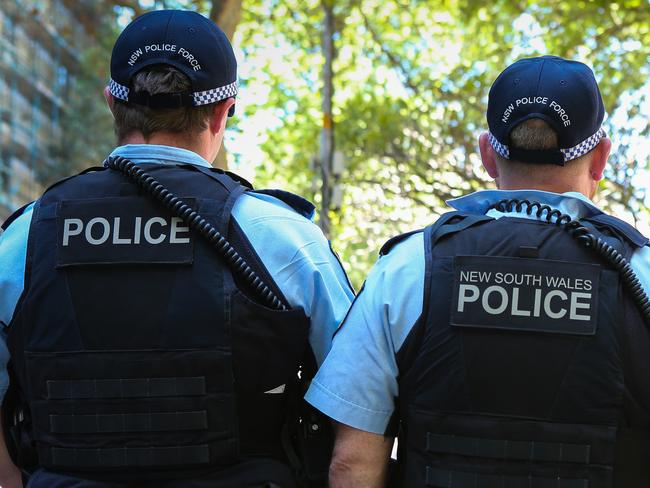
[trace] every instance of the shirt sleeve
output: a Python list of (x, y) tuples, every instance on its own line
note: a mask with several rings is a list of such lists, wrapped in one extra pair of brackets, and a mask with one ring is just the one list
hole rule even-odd
[(352, 306), (348, 315), (334, 338), (331, 351), (313, 381), (306, 395), (306, 400), (327, 415), (337, 421), (358, 429), (379, 434), (385, 432), (395, 408), (394, 400), (398, 395), (398, 368), (395, 356), (422, 312), (425, 261), (424, 257), (423, 234), (418, 232), (395, 246), (390, 253), (380, 258), (369, 275), (363, 289)]
[(354, 297), (354, 292), (341, 265), (322, 232), (314, 223), (296, 212), (283, 202), (269, 195), (248, 193), (241, 196), (234, 205), (232, 214), (277, 285), (292, 307), (301, 308), (310, 319), (309, 340), (317, 362), (320, 366), (331, 346), (331, 339), (336, 329), (345, 316)]
[(631, 257), (630, 264), (641, 284), (646, 294), (650, 296), (650, 247), (645, 246), (635, 252)]
[(5, 231), (0, 234), (0, 404), (3, 399), (9, 384), (9, 379), (6, 367), (10, 357), (6, 344), (7, 328), (13, 317), (17, 303), (24, 288), (25, 263), (27, 250), (27, 241), (33, 210), (33, 204), (25, 208), (23, 214), (14, 221)]

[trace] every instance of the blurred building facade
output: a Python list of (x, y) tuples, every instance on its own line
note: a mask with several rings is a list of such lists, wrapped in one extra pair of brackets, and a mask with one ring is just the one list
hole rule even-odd
[(0, 0), (0, 38), (3, 48), (0, 54), (0, 222), (14, 209), (38, 197), (43, 188), (41, 182), (49, 167), (57, 164), (63, 155), (64, 133), (62, 118), (69, 106), (68, 101), (74, 93), (76, 77), (81, 67), (81, 51), (93, 40), (88, 28), (93, 14), (93, 2), (60, 0)]

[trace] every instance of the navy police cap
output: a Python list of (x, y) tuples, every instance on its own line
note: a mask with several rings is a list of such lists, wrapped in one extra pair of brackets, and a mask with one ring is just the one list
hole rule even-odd
[[(179, 10), (159, 10), (146, 13), (129, 24), (119, 36), (113, 48), (111, 60), (111, 79), (108, 88), (114, 97), (129, 103), (135, 103), (153, 108), (175, 108), (183, 106), (201, 106), (237, 96), (237, 63), (231, 45), (227, 37), (215, 23), (196, 12)], [(192, 86), (191, 92), (152, 95), (134, 92), (131, 84), (133, 76), (146, 67), (160, 64), (173, 66), (188, 77)]]
[[(604, 107), (601, 95), (592, 70), (584, 64), (554, 56), (544, 56), (519, 60), (505, 69), (496, 79), (489, 91), (487, 115), (490, 143), (497, 153), (506, 159), (532, 163), (549, 163), (562, 165), (591, 151), (606, 135), (601, 126), (604, 116)], [(554, 129), (558, 137), (559, 148), (548, 150), (526, 150), (510, 147), (510, 134), (512, 129), (522, 122), (533, 118), (542, 119)]]

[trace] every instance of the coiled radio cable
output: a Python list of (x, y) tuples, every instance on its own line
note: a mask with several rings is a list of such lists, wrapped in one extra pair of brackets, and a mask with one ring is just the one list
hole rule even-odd
[(248, 264), (244, 259), (218, 230), (195, 210), (176, 196), (140, 167), (125, 157), (108, 157), (103, 163), (105, 167), (119, 171), (144, 190), (157, 201), (161, 203), (175, 215), (183, 220), (189, 227), (197, 232), (206, 239), (219, 256), (222, 257), (233, 273), (241, 277), (250, 288), (251, 292), (263, 302), (268, 307), (277, 310), (284, 311), (288, 308), (273, 291)]
[(589, 229), (580, 222), (554, 208), (535, 201), (514, 199), (503, 199), (489, 207), (503, 213), (510, 212), (524, 212), (530, 216), (534, 215), (537, 219), (548, 222), (566, 230), (584, 247), (592, 249), (611, 266), (618, 271), (624, 286), (630, 294), (647, 325), (650, 326), (650, 301), (632, 267), (621, 253), (602, 239), (592, 234)]

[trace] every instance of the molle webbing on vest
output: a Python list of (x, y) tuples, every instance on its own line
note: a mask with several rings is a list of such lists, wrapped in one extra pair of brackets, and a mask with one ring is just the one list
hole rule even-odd
[(426, 451), (434, 453), (459, 455), (475, 457), (498, 459), (505, 459), (521, 461), (535, 461), (567, 463), (589, 464), (591, 446), (587, 444), (573, 444), (557, 442), (537, 442), (529, 440), (520, 441), (514, 440), (458, 436), (453, 434), (439, 434), (427, 432), (426, 441)]
[(419, 473), (411, 473), (406, 486), (410, 486), (417, 479), (429, 486), (442, 487), (472, 488), (476, 486), (519, 487), (537, 486), (542, 487), (590, 487), (607, 486), (606, 482), (611, 479), (612, 450), (608, 447), (613, 443), (616, 433), (615, 426), (560, 423), (496, 417), (481, 415), (431, 413), (417, 408), (410, 408), (407, 424), (408, 463), (417, 460)]
[(174, 396), (192, 396), (205, 394), (205, 376), (196, 377), (146, 378), (125, 378), (81, 380), (50, 380), (46, 381), (48, 398), (53, 399), (70, 399), (68, 400), (111, 398), (144, 398)]
[(96, 449), (62, 448), (51, 448), (50, 453), (53, 465), (80, 468), (95, 468), (99, 466), (106, 468), (139, 467), (168, 466), (180, 466), (203, 465), (208, 464), (210, 460), (210, 451), (207, 445), (148, 447), (127, 447)]
[(207, 430), (207, 410), (193, 412), (164, 412), (108, 414), (90, 414), (50, 415), (50, 432), (54, 433), (75, 434), (98, 433), (154, 432), (193, 430)]
[(524, 475), (520, 476), (491, 474), (482, 474), (448, 470), (442, 470), (426, 466), (425, 486), (439, 488), (476, 488), (474, 487), (498, 488), (589, 488), (589, 480), (585, 479), (573, 479), (558, 477), (533, 477)]
[(165, 468), (206, 464), (217, 460), (236, 459), (235, 407), (232, 380), (220, 373), (230, 368), (229, 354), (209, 351), (181, 351), (117, 351), (53, 353), (27, 353), (28, 368), (35, 373), (33, 392), (36, 398), (32, 408), (36, 439), (40, 441), (39, 454), (44, 465), (74, 469), (152, 467)]

